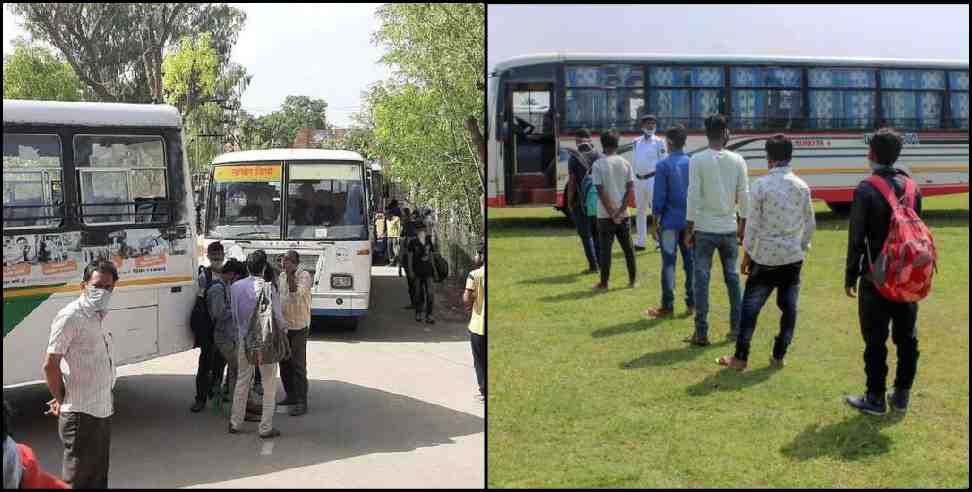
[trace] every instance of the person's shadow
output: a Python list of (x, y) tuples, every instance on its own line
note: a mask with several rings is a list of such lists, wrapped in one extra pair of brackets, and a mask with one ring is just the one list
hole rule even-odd
[(620, 369), (638, 369), (648, 367), (659, 367), (668, 366), (691, 361), (705, 355), (714, 353), (713, 349), (727, 345), (730, 341), (721, 341), (723, 342), (714, 343), (706, 347), (697, 347), (686, 344), (686, 348), (675, 349), (646, 354), (634, 360), (620, 364)]
[(744, 371), (741, 374), (734, 369), (725, 368), (718, 372), (707, 377), (702, 381), (687, 388), (687, 393), (691, 396), (697, 397), (706, 396), (714, 392), (721, 391), (738, 391), (767, 381), (772, 375), (778, 371), (767, 367), (759, 369)]
[(654, 319), (641, 319), (631, 322), (623, 323), (604, 328), (598, 329), (592, 333), (592, 338), (600, 338), (618, 335), (651, 329), (658, 325), (671, 320), (662, 318)]
[(804, 461), (827, 456), (831, 456), (842, 461), (857, 461), (888, 453), (893, 443), (889, 437), (881, 433), (882, 429), (899, 423), (904, 417), (896, 412), (891, 412), (885, 417), (877, 417), (859, 413), (838, 423), (821, 427), (820, 424), (810, 424), (791, 442), (783, 446), (779, 451), (785, 456), (795, 460)]

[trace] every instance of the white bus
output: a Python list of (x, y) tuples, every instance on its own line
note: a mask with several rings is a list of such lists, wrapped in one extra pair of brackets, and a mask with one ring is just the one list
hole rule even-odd
[(3, 100), (3, 385), (7, 386), (43, 381), (41, 362), (48, 343), (51, 322), (58, 311), (78, 297), (84, 267), (93, 259), (113, 260), (121, 276), (112, 298), (111, 313), (104, 319), (112, 337), (116, 365), (125, 365), (191, 349), (195, 341), (187, 324), (197, 289), (193, 274), (196, 268), (193, 202), (184, 152), (180, 115), (174, 106), (152, 105)]
[(269, 149), (226, 153), (215, 158), (210, 173), (205, 220), (198, 251), (201, 264), (209, 265), (204, 255), (209, 243), (220, 240), (228, 257), (244, 261), (249, 253), (262, 248), (275, 265), (286, 251), (292, 249), (299, 253), (301, 266), (313, 275), (312, 315), (350, 318), (354, 321), (367, 314), (370, 304), (373, 229), (369, 223), (369, 192), (365, 161), (359, 154), (347, 151), (308, 149)]
[[(551, 205), (562, 210), (568, 176), (566, 148), (574, 147), (574, 131), (586, 127), (594, 134), (595, 146), (599, 147), (597, 134), (611, 128), (622, 134), (620, 153), (632, 161), (633, 140), (640, 135), (638, 116), (646, 112), (657, 116), (660, 135), (673, 124), (682, 124), (690, 131), (685, 151), (691, 154), (705, 148), (704, 118), (717, 112), (729, 116), (733, 136), (727, 147), (746, 157), (752, 179), (767, 173), (763, 143), (768, 136), (782, 132), (794, 139), (793, 168), (809, 183), (814, 198), (825, 201), (836, 211), (847, 211), (855, 187), (867, 174), (867, 140), (877, 127), (889, 125), (906, 134), (906, 144), (899, 165), (911, 171), (925, 196), (968, 192), (969, 136), (969, 61), (902, 60), (786, 57), (568, 54), (547, 54), (517, 57), (497, 65), (489, 78), (488, 206)], [(548, 102), (549, 106), (541, 115), (521, 101)]]

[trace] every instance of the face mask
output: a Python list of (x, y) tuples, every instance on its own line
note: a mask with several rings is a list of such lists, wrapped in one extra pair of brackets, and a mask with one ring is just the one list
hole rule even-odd
[(86, 295), (90, 303), (91, 303), (95, 310), (103, 312), (107, 312), (111, 296), (112, 293), (106, 289), (102, 289), (91, 286), (89, 286), (86, 291)]
[(655, 128), (645, 128), (647, 129), (643, 129), (643, 131), (644, 135), (649, 136), (649, 137), (655, 134)]
[(222, 259), (217, 261), (211, 260), (210, 261), (210, 266), (215, 269), (217, 269), (223, 266), (225, 262), (225, 259)]

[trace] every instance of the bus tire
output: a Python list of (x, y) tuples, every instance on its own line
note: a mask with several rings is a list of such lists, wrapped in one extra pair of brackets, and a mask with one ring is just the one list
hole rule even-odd
[(828, 206), (833, 213), (839, 216), (846, 217), (850, 215), (851, 209), (851, 203), (847, 202), (827, 202)]

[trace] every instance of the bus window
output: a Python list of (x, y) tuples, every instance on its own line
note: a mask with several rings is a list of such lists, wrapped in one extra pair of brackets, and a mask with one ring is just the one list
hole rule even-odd
[(652, 67), (649, 71), (649, 80), (651, 87), (648, 111), (653, 113), (658, 117), (659, 128), (668, 128), (680, 123), (690, 129), (702, 129), (705, 117), (719, 112), (723, 105), (725, 72), (722, 67), (662, 67)]
[(809, 125), (811, 129), (857, 129), (874, 127), (877, 104), (876, 93), (876, 69), (850, 69), (810, 68), (809, 73), (809, 108), (810, 120)]
[(299, 164), (291, 166), (288, 190), (288, 218), (287, 239), (302, 239), (306, 240), (323, 239), (354, 239), (359, 240), (368, 238), (368, 224), (364, 214), (365, 208), (364, 184), (362, 179), (361, 166), (350, 164)]
[(63, 221), (63, 210), (60, 206), (60, 197), (53, 196), (52, 181), (60, 181), (61, 157), (60, 138), (56, 135), (5, 134), (3, 138), (4, 145), (3, 164), (3, 228), (34, 227), (58, 227)]
[(751, 130), (755, 129), (775, 131), (784, 131), (802, 127), (801, 123), (803, 107), (802, 100), (802, 71), (797, 68), (775, 68), (735, 67), (731, 69), (733, 90), (732, 95), (732, 127)]
[(951, 93), (949, 102), (952, 117), (951, 126), (955, 128), (969, 130), (969, 74), (966, 70), (965, 72), (949, 72)]
[(212, 210), (207, 210), (208, 236), (224, 239), (247, 238), (272, 239), (280, 239), (281, 212), (280, 208), (281, 186), (281, 165), (247, 165), (219, 166), (215, 168), (210, 194)]
[(894, 127), (905, 130), (940, 128), (944, 101), (944, 92), (946, 85), (945, 71), (901, 70), (882, 70), (881, 75), (883, 119)]
[(82, 219), (87, 224), (165, 222), (167, 209), (166, 163), (162, 138), (156, 136), (79, 135), (74, 138), (75, 160), (80, 178), (81, 191)]

